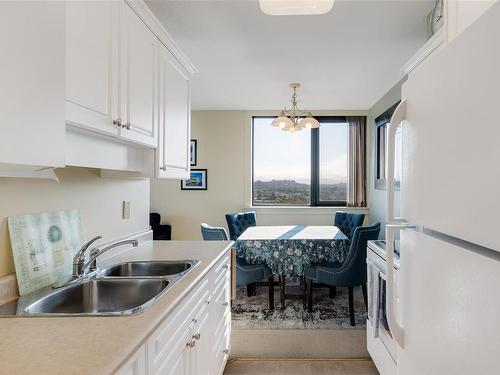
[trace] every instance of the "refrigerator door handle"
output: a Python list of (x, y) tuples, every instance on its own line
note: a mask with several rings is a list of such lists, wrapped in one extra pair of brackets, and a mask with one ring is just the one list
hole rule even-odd
[(395, 314), (395, 302), (394, 279), (394, 232), (404, 229), (417, 228), (419, 227), (407, 223), (403, 224), (390, 224), (386, 225), (386, 256), (387, 260), (386, 281), (386, 311), (387, 319), (392, 336), (402, 349), (404, 347), (404, 327), (397, 321)]
[(387, 172), (386, 181), (387, 209), (387, 223), (404, 222), (402, 218), (395, 217), (394, 212), (394, 202), (395, 180), (395, 149), (396, 133), (398, 126), (406, 119), (406, 99), (403, 99), (396, 108), (388, 125), (387, 155)]

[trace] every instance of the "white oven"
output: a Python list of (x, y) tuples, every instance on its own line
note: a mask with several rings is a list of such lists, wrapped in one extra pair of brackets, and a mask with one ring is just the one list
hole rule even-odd
[[(378, 312), (375, 316), (377, 317), (378, 325), (367, 319), (367, 348), (380, 374), (393, 374), (397, 373), (398, 354), (398, 348), (396, 343), (392, 337), (387, 320), (386, 311), (386, 279), (385, 275), (387, 270), (386, 254), (385, 249), (385, 241), (369, 241), (367, 251), (368, 272), (370, 272), (370, 267), (374, 267), (375, 271), (372, 278), (376, 276), (378, 280), (372, 283), (369, 275), (367, 288), (370, 299), (377, 298), (377, 302), (371, 306), (378, 306)], [(394, 290), (397, 291), (399, 268), (399, 256), (395, 252), (393, 265), (394, 271), (394, 282), (395, 286)], [(374, 293), (374, 288), (378, 288), (378, 292)], [(396, 301), (399, 301), (399, 296), (397, 295)], [(373, 320), (374, 314), (370, 314)]]

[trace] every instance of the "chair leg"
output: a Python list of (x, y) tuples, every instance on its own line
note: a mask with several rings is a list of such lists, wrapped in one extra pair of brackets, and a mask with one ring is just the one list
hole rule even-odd
[(280, 296), (281, 308), (284, 309), (285, 309), (285, 276), (284, 274), (280, 274), (279, 276), (280, 288)]
[(304, 275), (300, 277), (301, 285), (302, 297), (303, 305), (303, 309), (306, 310), (307, 306), (307, 280)]
[(308, 303), (307, 301), (308, 308), (308, 312), (311, 313), (312, 313), (313, 295), (313, 290), (312, 285), (313, 287), (313, 283), (312, 279), (307, 278), (306, 280), (307, 286), (307, 297)]
[(361, 285), (361, 286), (364, 300), (366, 309), (367, 309), (368, 300), (367, 299), (367, 287), (366, 283), (364, 284)]
[(348, 294), (349, 306), (350, 322), (351, 326), (355, 326), (354, 310), (353, 297), (353, 287), (348, 287)]
[(270, 276), (268, 279), (269, 286), (269, 309), (272, 310), (274, 309), (274, 276)]
[(329, 287), (329, 297), (331, 298), (335, 298), (336, 294), (336, 287)]
[(251, 297), (256, 295), (256, 284), (254, 283), (249, 283), (251, 284), (247, 284), (247, 297)]

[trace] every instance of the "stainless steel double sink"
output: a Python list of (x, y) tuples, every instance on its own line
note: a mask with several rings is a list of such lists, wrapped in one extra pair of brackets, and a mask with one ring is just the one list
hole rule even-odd
[(21, 316), (102, 315), (130, 315), (142, 312), (158, 298), (189, 272), (199, 263), (195, 260), (187, 260), (185, 261), (136, 261), (120, 263), (98, 271), (94, 274), (71, 283), (61, 288), (53, 290), (46, 290), (36, 294), (20, 298), (17, 302), (16, 315)]

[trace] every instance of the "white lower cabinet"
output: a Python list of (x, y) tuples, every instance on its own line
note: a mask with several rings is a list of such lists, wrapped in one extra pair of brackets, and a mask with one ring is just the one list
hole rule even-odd
[(132, 355), (124, 366), (123, 366), (117, 371), (117, 375), (141, 375), (146, 373), (147, 369), (146, 346), (144, 345)]
[(230, 252), (228, 251), (222, 258), (165, 319), (160, 325), (149, 337), (141, 348), (131, 356), (129, 360), (120, 369), (116, 374), (180, 375), (222, 375), (228, 357), (231, 326), (230, 301)]

